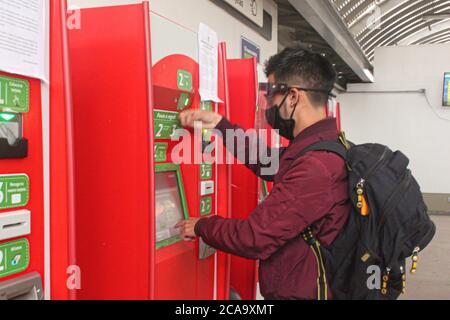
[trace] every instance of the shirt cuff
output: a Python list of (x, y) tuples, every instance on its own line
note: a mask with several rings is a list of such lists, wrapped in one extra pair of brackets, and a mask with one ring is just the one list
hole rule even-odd
[(234, 127), (228, 119), (224, 117), (223, 116), (220, 122), (219, 122), (215, 128), (215, 129), (220, 131), (221, 132), (223, 137), (225, 137), (226, 133), (226, 130), (233, 129), (234, 129)]
[(203, 228), (206, 222), (207, 218), (203, 218), (199, 220), (195, 226), (194, 231), (197, 237), (201, 237), (202, 235)]

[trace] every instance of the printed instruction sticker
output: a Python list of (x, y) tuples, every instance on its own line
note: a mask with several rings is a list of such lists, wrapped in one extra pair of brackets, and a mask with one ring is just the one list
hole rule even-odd
[(0, 244), (0, 278), (1, 278), (15, 274), (25, 271), (29, 265), (29, 243), (27, 239), (22, 239), (16, 241)]
[(27, 175), (21, 174), (16, 175), (0, 175), (0, 209), (9, 209), (14, 208), (23, 207), (27, 205), (29, 200), (29, 179)]

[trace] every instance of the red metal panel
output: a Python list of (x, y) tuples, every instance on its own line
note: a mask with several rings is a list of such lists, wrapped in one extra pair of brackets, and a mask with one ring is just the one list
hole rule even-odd
[[(246, 129), (255, 128), (256, 120), (257, 90), (256, 59), (244, 59), (242, 60), (227, 60), (227, 66), (229, 93), (230, 120), (235, 123)], [(256, 176), (242, 164), (233, 165), (232, 174), (232, 218), (244, 219), (254, 210), (258, 203), (258, 180)], [(243, 299), (248, 300), (256, 299), (256, 262), (237, 257), (232, 257), (231, 266), (231, 285), (240, 295)]]
[[(30, 196), (28, 205), (24, 209), (31, 211), (31, 235), (26, 237), (30, 244), (30, 262), (29, 267), (25, 272), (0, 279), (1, 282), (28, 273), (36, 271), (41, 274), (43, 283), (45, 283), (44, 274), (44, 223), (43, 172), (42, 117), (41, 94), (41, 82), (36, 79), (0, 72), (0, 75), (28, 80), (30, 88), (29, 112), (23, 115), (23, 135), (28, 141), (29, 146), (28, 153), (28, 157), (24, 159), (12, 159), (0, 160), (0, 174), (28, 174), (30, 181)], [(22, 208), (14, 209), (0, 210), (0, 215), (4, 213), (22, 209)], [(16, 239), (11, 239), (0, 243), (10, 242)]]
[(71, 133), (71, 92), (67, 41), (67, 30), (65, 26), (66, 1), (51, 0), (50, 5), (51, 14), (50, 33), (50, 182), (50, 211), (58, 214), (51, 214), (50, 232), (51, 246), (51, 299), (64, 300), (75, 297), (75, 291), (70, 296), (67, 284), (67, 269), (69, 265), (75, 265), (74, 213), (75, 215), (73, 184), (73, 155)]
[[(149, 243), (150, 247), (149, 264), (149, 299), (154, 300), (156, 295), (155, 291), (156, 285), (156, 267), (155, 263), (156, 259), (156, 237), (152, 236), (151, 231), (156, 229), (156, 225), (154, 212), (155, 206), (155, 178), (151, 173), (149, 178), (150, 198), (150, 208), (151, 210), (149, 219), (150, 235)], [(149, 110), (154, 104), (153, 98), (152, 73), (152, 63), (151, 40), (150, 17), (149, 13), (150, 11), (149, 2), (147, 1), (143, 3), (144, 10), (143, 13), (144, 17), (146, 49), (146, 61), (147, 83), (147, 89), (149, 93), (148, 99)], [(150, 137), (154, 137), (154, 128), (152, 124), (154, 123), (153, 112), (148, 112), (149, 122), (149, 129)], [(153, 153), (150, 158), (150, 173), (155, 164)], [(150, 150), (154, 150), (154, 143), (153, 139), (149, 139)]]
[(82, 287), (77, 296), (81, 299), (147, 299), (151, 296), (150, 283), (151, 224), (150, 215), (153, 206), (150, 196), (151, 160), (149, 110), (150, 99), (148, 70), (149, 56), (147, 22), (148, 7), (144, 5), (132, 5), (87, 9), (82, 10), (82, 29), (70, 31), (70, 47), (73, 96), (76, 187), (77, 225), (77, 258), (82, 274)]
[[(217, 191), (218, 199), (218, 214), (225, 218), (231, 218), (231, 186), (232, 180), (231, 171), (231, 167), (225, 163), (218, 165), (218, 187)], [(231, 255), (222, 252), (218, 252), (217, 263), (217, 300), (228, 300), (230, 291), (230, 279)], [(224, 102), (219, 105), (219, 113), (228, 117), (229, 117), (228, 92), (227, 69), (226, 67), (227, 51), (225, 42), (219, 45), (219, 98)], [(222, 148), (222, 153), (226, 154), (224, 148)], [(219, 144), (221, 148), (223, 144)]]

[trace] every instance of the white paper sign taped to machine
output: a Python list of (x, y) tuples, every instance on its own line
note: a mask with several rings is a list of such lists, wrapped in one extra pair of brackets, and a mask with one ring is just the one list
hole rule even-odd
[(48, 33), (48, 22), (49, 2), (45, 0), (30, 0), (26, 1), (0, 1), (0, 70), (12, 73), (23, 75), (44, 80), (48, 80), (48, 76), (46, 68), (46, 44)]
[(218, 103), (222, 102), (218, 96), (218, 37), (217, 33), (205, 24), (201, 23), (199, 27), (198, 39), (199, 41), (199, 56), (200, 78), (200, 86), (199, 90), (202, 101), (210, 101)]

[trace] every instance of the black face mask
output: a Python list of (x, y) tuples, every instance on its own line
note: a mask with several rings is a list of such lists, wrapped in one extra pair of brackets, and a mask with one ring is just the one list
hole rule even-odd
[(280, 136), (284, 137), (290, 141), (294, 140), (295, 120), (292, 118), (295, 112), (295, 108), (292, 113), (291, 118), (287, 120), (283, 119), (280, 114), (280, 109), (283, 105), (288, 97), (289, 93), (287, 93), (280, 105), (276, 105), (266, 110), (266, 119), (269, 125), (274, 129), (279, 131)]

